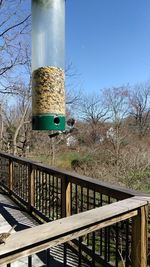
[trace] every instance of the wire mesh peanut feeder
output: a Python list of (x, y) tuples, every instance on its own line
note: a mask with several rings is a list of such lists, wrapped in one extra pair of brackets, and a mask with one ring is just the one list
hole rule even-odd
[(61, 131), (65, 130), (65, 101), (64, 78), (64, 32), (65, 10), (65, 0), (32, 0), (32, 126), (33, 130), (59, 130)]

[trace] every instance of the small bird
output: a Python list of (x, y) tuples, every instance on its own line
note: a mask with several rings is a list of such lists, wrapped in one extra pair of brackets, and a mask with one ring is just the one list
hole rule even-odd
[(6, 239), (10, 236), (12, 231), (14, 230), (17, 225), (15, 225), (6, 233), (7, 232), (3, 233), (0, 233), (0, 244), (4, 244), (3, 243), (5, 244)]
[(52, 133), (48, 135), (50, 139), (51, 138), (55, 137), (61, 134), (68, 134), (74, 132), (74, 130), (76, 130), (76, 128), (74, 128), (74, 126), (76, 122), (74, 118), (69, 118), (67, 121), (65, 126), (65, 130), (63, 131), (59, 131)]
[(67, 125), (71, 127), (73, 127), (76, 122), (74, 118), (69, 118), (67, 121)]

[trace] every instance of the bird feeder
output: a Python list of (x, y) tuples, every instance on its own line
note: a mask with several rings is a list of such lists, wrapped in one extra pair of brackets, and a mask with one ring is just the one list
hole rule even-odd
[(65, 12), (65, 0), (32, 0), (32, 130), (58, 130), (62, 131), (65, 130), (65, 101), (64, 78), (64, 34)]

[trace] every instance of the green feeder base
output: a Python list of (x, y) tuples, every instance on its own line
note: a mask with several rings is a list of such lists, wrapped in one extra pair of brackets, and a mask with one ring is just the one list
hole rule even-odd
[(65, 116), (63, 115), (51, 114), (44, 114), (40, 115), (32, 116), (32, 130), (45, 130), (64, 131), (65, 129)]

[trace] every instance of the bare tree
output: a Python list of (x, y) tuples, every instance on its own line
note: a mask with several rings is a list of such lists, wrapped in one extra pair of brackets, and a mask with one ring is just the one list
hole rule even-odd
[[(26, 94), (27, 90), (24, 86), (24, 92), (22, 86), (22, 95), (21, 93), (15, 97), (15, 103), (14, 103), (10, 106), (11, 105), (7, 105), (4, 111), (4, 123), (5, 133), (4, 137), (5, 143), (10, 144), (9, 149), (10, 147), (10, 152), (14, 154), (18, 154), (23, 155), (25, 148), (24, 146), (26, 137), (24, 133), (25, 131), (25, 125), (30, 123), (31, 121), (31, 115), (30, 117), (31, 111), (31, 107), (30, 109), (31, 104), (30, 99), (30, 94), (29, 96)], [(19, 153), (18, 151), (19, 148)]]
[(102, 125), (108, 118), (108, 107), (105, 106), (101, 95), (96, 95), (92, 94), (94, 95), (83, 96), (83, 98), (80, 105), (80, 111), (81, 117), (88, 125), (90, 134), (93, 141), (95, 143), (98, 137), (100, 140), (100, 130)]
[(150, 85), (138, 85), (130, 92), (129, 97), (129, 102), (131, 111), (130, 112), (131, 118), (135, 119), (134, 120), (132, 124), (132, 126), (134, 130), (134, 132), (137, 132), (140, 139), (144, 136), (149, 132), (150, 116)]
[[(29, 105), (29, 103), (27, 104), (26, 105), (21, 115), (21, 117), (18, 121), (18, 123), (15, 130), (13, 138), (13, 154), (16, 155), (17, 153), (17, 138), (19, 134), (19, 132), (24, 124), (30, 123), (30, 121), (28, 117), (26, 121), (25, 118), (26, 118), (28, 113), (30, 103)], [(21, 154), (25, 154), (25, 147), (23, 146), (19, 148), (23, 150), (22, 151), (23, 153)], [(23, 143), (24, 145), (25, 140), (21, 142)]]
[(124, 143), (126, 136), (127, 138), (127, 133), (125, 125), (125, 120), (129, 113), (128, 93), (128, 89), (125, 87), (118, 87), (120, 88), (115, 88), (109, 89), (104, 91), (104, 95), (106, 107), (109, 109), (110, 121), (109, 120), (111, 127), (108, 131), (107, 134), (108, 139), (112, 145), (115, 152), (111, 154), (115, 156), (116, 171), (118, 176), (119, 166), (119, 162), (121, 149), (125, 142)]
[(3, 147), (3, 142), (4, 128), (3, 112), (3, 107), (1, 102), (0, 107), (0, 149), (4, 148)]
[(27, 62), (27, 57), (25, 56), (26, 50), (23, 46), (30, 47), (29, 43), (30, 21), (30, 11), (26, 7), (30, 6), (28, 1), (23, 1), (15, 0), (17, 1), (8, 0), (6, 1), (4, 0), (0, 2), (0, 16), (1, 18), (0, 27), (0, 78), (1, 76), (0, 83), (0, 93), (10, 94), (15, 93), (15, 86), (13, 86), (13, 83), (16, 83), (16, 80), (20, 81), (20, 72), (25, 74), (25, 70), (24, 66)]
[[(8, 102), (7, 109), (3, 110), (4, 116), (4, 121), (3, 126), (5, 134), (3, 137), (4, 142), (7, 144), (7, 149), (9, 143), (9, 150), (15, 154), (17, 153), (20, 132), (22, 131), (24, 126), (29, 120), (30, 101), (31, 93), (31, 48), (30, 41), (31, 21), (30, 16), (31, 18), (30, 1), (28, 0), (24, 0), (22, 1), (18, 0), (14, 1), (10, 0), (4, 0), (0, 2), (0, 14), (1, 18), (0, 27), (0, 52), (1, 50), (0, 59), (0, 94), (7, 96)], [(2, 136), (2, 130), (1, 133)]]

